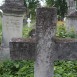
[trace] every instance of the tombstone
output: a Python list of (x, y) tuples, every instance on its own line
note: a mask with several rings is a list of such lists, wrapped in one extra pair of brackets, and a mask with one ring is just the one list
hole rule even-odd
[(65, 29), (69, 32), (71, 29), (75, 29), (74, 30), (77, 34), (77, 11), (74, 12), (69, 15), (67, 15), (65, 22), (66, 28), (68, 29)]
[(68, 10), (67, 17), (66, 15), (66, 20), (64, 21), (65, 23), (67, 32), (70, 32), (71, 29), (76, 29), (74, 30), (77, 34), (77, 16), (76, 5), (76, 1), (74, 0), (67, 0)]
[(9, 46), (9, 41), (13, 38), (21, 38), (22, 36), (23, 20), (23, 18), (25, 11), (26, 13), (26, 7), (24, 5), (24, 0), (5, 0), (5, 4), (1, 7), (3, 11), (2, 25), (2, 31), (3, 35), (2, 38), (3, 36), (2, 41), (2, 46), (7, 47)]
[(68, 8), (68, 15), (75, 11), (76, 9), (76, 1), (74, 0), (66, 0)]

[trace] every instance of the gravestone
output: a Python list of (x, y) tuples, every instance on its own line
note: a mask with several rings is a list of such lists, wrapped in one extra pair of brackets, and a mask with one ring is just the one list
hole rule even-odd
[(74, 0), (66, 0), (68, 8), (68, 15), (75, 11), (76, 9), (76, 1)]
[(77, 33), (77, 11), (76, 11), (72, 13), (71, 14), (66, 16), (66, 18), (65, 23), (67, 32), (70, 32), (72, 30), (76, 31), (74, 32)]
[(54, 35), (55, 37), (55, 30), (57, 18), (57, 13), (56, 8), (48, 8), (44, 7), (42, 8), (38, 8), (37, 11), (36, 26), (36, 36), (37, 40), (36, 38), (37, 42), (36, 53), (36, 58), (34, 68), (34, 77), (53, 77), (53, 72), (54, 72), (53, 68), (54, 66), (53, 62), (55, 58), (54, 56), (55, 52), (53, 50), (54, 46), (54, 42), (51, 40)]
[(71, 29), (74, 29), (74, 32), (75, 30), (77, 34), (77, 17), (76, 4), (76, 0), (66, 0), (67, 2), (68, 7), (68, 11), (65, 22), (67, 32), (70, 32)]
[(9, 41), (13, 38), (21, 38), (22, 36), (23, 20), (23, 18), (25, 11), (26, 13), (26, 7), (24, 5), (24, 0), (5, 0), (5, 3), (2, 7), (3, 12), (2, 23), (2, 34), (3, 32), (2, 36), (3, 34), (2, 42), (2, 46), (7, 47), (9, 47)]

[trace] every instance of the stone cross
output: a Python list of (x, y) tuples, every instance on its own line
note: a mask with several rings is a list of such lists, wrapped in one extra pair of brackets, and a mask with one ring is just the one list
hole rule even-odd
[[(10, 49), (11, 55), (11, 59), (15, 60), (20, 59), (18, 60), (26, 59), (24, 60), (29, 59), (30, 59), (34, 58), (35, 62), (34, 67), (34, 77), (54, 77), (54, 61), (59, 60), (77, 60), (77, 39), (73, 39), (69, 38), (70, 39), (63, 38), (59, 38), (55, 37), (56, 26), (57, 18), (57, 13), (56, 8), (52, 7), (54, 8), (50, 8), (44, 7), (43, 8), (39, 8), (37, 9), (36, 24), (36, 42), (35, 39), (26, 39), (26, 40), (25, 42), (22, 38), (21, 41), (18, 41), (13, 39), (11, 43), (10, 41)], [(36, 47), (36, 51), (35, 49)]]
[(77, 60), (77, 40), (75, 39), (67, 39), (63, 38), (65, 39), (55, 37), (56, 24), (57, 16), (56, 8), (38, 8), (37, 11), (36, 26), (36, 32), (37, 40), (36, 38), (37, 42), (36, 50), (35, 54), (36, 52), (35, 58), (34, 73), (34, 77), (54, 77), (54, 64), (53, 64), (55, 60)]
[(53, 75), (53, 62), (55, 58), (54, 56), (55, 52), (53, 52), (54, 44), (55, 43), (51, 40), (54, 35), (55, 37), (55, 31), (57, 19), (56, 16), (57, 18), (57, 13), (56, 8), (38, 8), (37, 10), (37, 14), (36, 29), (37, 43), (36, 52), (36, 56), (37, 54), (35, 64), (34, 68), (35, 66), (34, 73), (34, 77), (52, 77)]

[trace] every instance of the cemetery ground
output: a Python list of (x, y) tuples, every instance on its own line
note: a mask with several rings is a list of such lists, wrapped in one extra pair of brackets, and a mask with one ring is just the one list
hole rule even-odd
[[(21, 60), (16, 61), (10, 60), (6, 60), (8, 61), (0, 61), (0, 77), (34, 77), (34, 73), (33, 75), (34, 71), (34, 61), (30, 60), (25, 60), (19, 61)], [(55, 62), (54, 63), (54, 77), (77, 77), (77, 61), (57, 61)], [(59, 37), (63, 38), (68, 37), (74, 38), (75, 36), (75, 34), (72, 28), (72, 32), (71, 30), (70, 35), (67, 34), (64, 26), (59, 26), (63, 24), (63, 22), (59, 22), (58, 25), (59, 25), (57, 29), (57, 31), (58, 31), (56, 35)], [(28, 38), (29, 37), (28, 33), (29, 33), (30, 30), (31, 32), (32, 27), (28, 28), (27, 26), (24, 26), (23, 31), (23, 37), (26, 38), (24, 37)], [(1, 44), (2, 36), (2, 31), (1, 18), (0, 19), (0, 42)], [(32, 25), (35, 23), (33, 22), (31, 25)]]

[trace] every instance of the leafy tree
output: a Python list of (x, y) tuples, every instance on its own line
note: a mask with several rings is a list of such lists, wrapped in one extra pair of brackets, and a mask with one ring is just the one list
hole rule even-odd
[(67, 5), (66, 0), (46, 0), (47, 6), (49, 7), (53, 7), (54, 5), (57, 9), (57, 13), (59, 16), (60, 17), (61, 15), (61, 18), (65, 18), (64, 17), (67, 12)]
[(31, 15), (32, 17), (30, 18), (35, 18), (36, 10), (37, 4), (40, 2), (37, 0), (25, 0), (25, 5), (27, 5), (28, 11), (28, 15), (32, 14)]
[(54, 6), (55, 2), (54, 0), (46, 0), (47, 6), (49, 7)]
[(57, 7), (58, 15), (62, 17), (60, 18), (64, 18), (64, 17), (67, 12), (67, 5), (66, 0), (55, 0), (55, 7)]
[[(60, 17), (61, 15), (61, 18), (65, 18), (64, 17), (67, 12), (67, 5), (66, 0), (45, 0), (48, 7), (56, 6), (55, 7), (57, 8), (57, 13), (59, 16)], [(35, 18), (36, 11), (35, 11), (37, 7), (38, 3), (39, 5), (39, 0), (25, 0), (25, 6), (26, 4), (28, 9), (29, 15), (30, 13), (32, 17), (30, 18)]]

